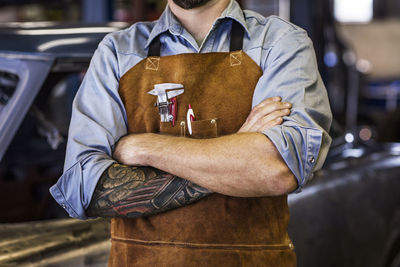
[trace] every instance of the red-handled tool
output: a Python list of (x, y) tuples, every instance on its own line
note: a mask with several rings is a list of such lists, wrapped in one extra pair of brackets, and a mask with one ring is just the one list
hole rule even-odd
[(172, 126), (175, 126), (175, 124), (177, 117), (177, 112), (178, 108), (177, 105), (177, 101), (176, 97), (173, 97), (170, 101), (171, 104), (169, 105), (170, 113), (173, 117), (172, 122)]
[[(177, 101), (176, 97), (184, 93), (183, 84), (167, 83), (163, 83), (161, 84), (155, 84), (154, 89), (148, 92), (149, 94), (157, 96), (157, 100), (156, 107), (158, 107), (161, 122), (170, 122), (175, 123), (177, 114)], [(173, 98), (176, 100), (171, 101)]]

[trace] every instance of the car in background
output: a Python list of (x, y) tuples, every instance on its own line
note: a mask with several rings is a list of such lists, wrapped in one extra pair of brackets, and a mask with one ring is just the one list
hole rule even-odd
[(65, 152), (66, 139), (71, 112), (72, 101), (77, 90), (89, 65), (92, 56), (98, 44), (107, 33), (126, 27), (127, 23), (112, 23), (100, 25), (62, 25), (50, 22), (38, 22), (36, 23), (14, 23), (0, 24), (0, 178), (0, 207), (2, 211), (0, 215), (0, 222), (33, 220), (56, 217), (65, 213), (55, 203), (48, 192), (49, 186), (55, 183), (62, 171)]
[[(305, 187), (301, 193), (289, 195), (288, 199), (291, 216), (289, 227), (289, 234), (293, 241), (298, 259), (298, 266), (333, 266), (349, 267), (360, 266), (400, 267), (400, 143), (377, 144), (372, 140), (366, 142), (354, 137), (352, 132), (335, 137), (324, 167), (320, 171), (316, 172), (313, 179)], [(363, 133), (368, 128), (362, 128), (359, 132)]]
[[(62, 25), (51, 23), (13, 23), (0, 26), (0, 120), (0, 241), (0, 266), (106, 266), (109, 248), (109, 221), (104, 219), (82, 221), (66, 218), (67, 214), (57, 205), (48, 192), (49, 187), (54, 184), (62, 172), (72, 101), (98, 43), (107, 33), (128, 26), (124, 24), (84, 25)], [(331, 133), (334, 140), (325, 166), (301, 192), (289, 196), (289, 205), (291, 213), (289, 232), (294, 244), (298, 259), (298, 266), (370, 266), (399, 267), (400, 260), (400, 143), (377, 144), (372, 137), (373, 128), (363, 126), (356, 131), (342, 131), (335, 123)]]

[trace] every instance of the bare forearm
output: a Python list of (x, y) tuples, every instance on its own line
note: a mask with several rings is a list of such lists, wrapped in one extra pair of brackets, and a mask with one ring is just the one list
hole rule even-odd
[(151, 167), (132, 167), (119, 164), (113, 164), (102, 175), (97, 185), (87, 212), (89, 216), (112, 217), (124, 217), (133, 218), (142, 216), (151, 215), (190, 204), (210, 194), (211, 192), (188, 181)]
[(213, 139), (196, 140), (187, 138), (181, 138), (151, 134), (126, 136), (122, 145), (126, 154), (117, 156), (124, 160), (126, 164), (136, 164), (149, 165), (184, 178), (211, 190), (225, 195), (247, 197), (281, 195), (295, 189), (296, 185), (295, 179), (273, 144), (263, 134), (255, 133), (240, 133)]

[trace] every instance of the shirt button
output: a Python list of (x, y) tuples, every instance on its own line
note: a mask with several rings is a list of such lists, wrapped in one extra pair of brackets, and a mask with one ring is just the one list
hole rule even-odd
[(315, 158), (312, 156), (309, 160), (310, 163), (313, 164), (315, 163)]
[(62, 206), (62, 208), (66, 209), (66, 205), (64, 204), (60, 205)]

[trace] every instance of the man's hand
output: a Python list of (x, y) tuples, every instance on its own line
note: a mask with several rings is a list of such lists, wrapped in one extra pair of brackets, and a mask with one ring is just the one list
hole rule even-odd
[(281, 97), (272, 97), (265, 100), (253, 108), (251, 112), (247, 118), (245, 122), (239, 130), (238, 133), (245, 132), (263, 132), (263, 131), (273, 127), (273, 126), (281, 124), (283, 121), (282, 117), (290, 114), (291, 104), (286, 102), (281, 102)]
[(151, 133), (146, 133), (142, 134), (138, 134), (128, 135), (120, 139), (117, 143), (114, 150), (113, 157), (116, 160), (121, 164), (132, 166), (147, 166), (146, 157), (147, 153), (153, 151), (151, 150), (156, 149), (154, 145), (155, 139), (159, 139), (160, 137), (159, 135)]

